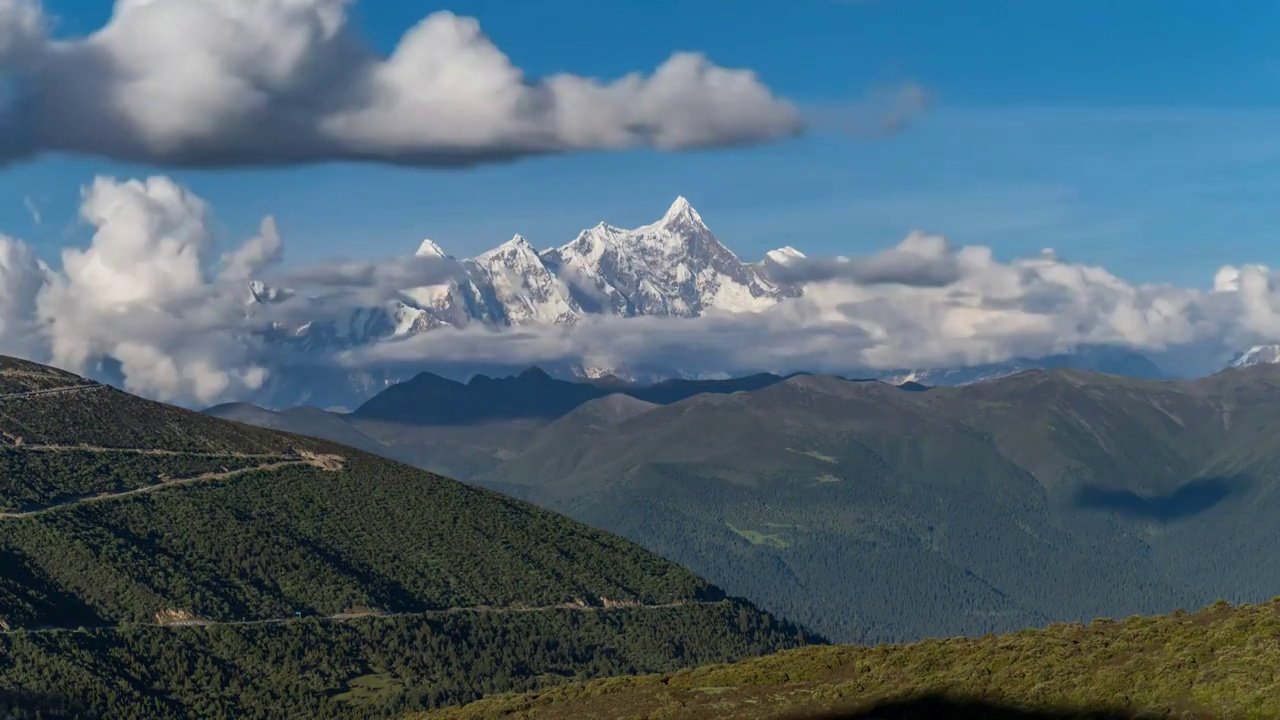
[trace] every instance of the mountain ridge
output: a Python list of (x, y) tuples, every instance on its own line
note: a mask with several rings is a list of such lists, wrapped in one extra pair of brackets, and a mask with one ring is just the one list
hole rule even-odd
[[(345, 322), (329, 321), (335, 329), (324, 330), (310, 323), (282, 329), (284, 338), (318, 337), (313, 343), (335, 342), (329, 337), (354, 338), (353, 345), (420, 333), (448, 326), (463, 327), (475, 323), (504, 326), (572, 324), (587, 314), (609, 314), (625, 317), (648, 316), (693, 317), (712, 307), (735, 312), (760, 310), (784, 298), (799, 295), (799, 289), (769, 281), (765, 266), (743, 262), (714, 236), (697, 211), (681, 195), (658, 221), (628, 231), (603, 223), (582, 231), (574, 241), (539, 251), (523, 235), (515, 234), (510, 240), (471, 258), (457, 259), (432, 240), (422, 240), (415, 255), (441, 261), (451, 279), (429, 287), (400, 289), (403, 296), (382, 306), (358, 309)], [(250, 297), (255, 304), (290, 298), (296, 291), (252, 281)], [(796, 251), (789, 249), (776, 251), (790, 257)]]
[[(659, 220), (627, 230), (603, 222), (579, 232), (573, 240), (539, 250), (523, 234), (467, 259), (454, 256), (431, 239), (421, 239), (415, 256), (438, 263), (432, 285), (398, 288), (384, 303), (350, 309), (338, 317), (308, 319), (304, 316), (272, 326), (265, 334), (267, 345), (289, 349), (264, 386), (244, 400), (275, 409), (307, 403), (352, 408), (415, 371), (439, 368), (447, 363), (428, 360), (369, 366), (365, 371), (314, 367), (332, 354), (392, 342), (450, 328), (483, 327), (497, 331), (520, 327), (568, 328), (592, 317), (638, 318), (643, 317), (694, 318), (711, 311), (750, 315), (804, 295), (803, 285), (784, 282), (780, 270), (806, 258), (804, 253), (789, 245), (768, 251), (759, 261), (745, 261), (719, 239), (687, 199), (679, 195)], [(1072, 364), (1093, 369), (1117, 369), (1146, 378), (1166, 375), (1148, 359), (1135, 351), (1099, 346), (1085, 346), (1062, 353), (973, 365), (888, 369), (844, 368), (845, 374), (861, 374), (899, 384), (910, 381), (930, 385), (962, 384), (995, 377), (1033, 365)], [(675, 363), (633, 364), (628, 358), (585, 352), (563, 359), (557, 374), (566, 377), (618, 376), (634, 382), (692, 376)], [(251, 281), (247, 311), (298, 297), (299, 290)], [(715, 368), (721, 374), (741, 374), (746, 367)], [(381, 383), (369, 382), (372, 375), (383, 377)]]

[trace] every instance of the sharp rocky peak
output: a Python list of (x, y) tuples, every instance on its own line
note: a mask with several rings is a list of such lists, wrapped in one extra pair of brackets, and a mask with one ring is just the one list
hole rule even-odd
[(658, 223), (645, 227), (650, 228), (658, 226), (671, 230), (706, 230), (707, 226), (698, 212), (692, 206), (684, 196), (678, 196)]
[(511, 239), (499, 246), (477, 256), (475, 260), (479, 262), (487, 262), (498, 257), (514, 254), (528, 254), (537, 255), (537, 251), (529, 241), (522, 235), (516, 234)]
[(511, 239), (499, 247), (508, 249), (517, 248), (522, 249), (527, 248), (532, 249), (532, 244), (522, 234), (515, 234)]
[(423, 239), (415, 255), (421, 257), (431, 257), (446, 258), (448, 256), (438, 244), (429, 239)]
[(767, 259), (784, 266), (806, 258), (805, 254), (790, 246), (784, 246), (784, 247), (769, 251), (766, 255)]

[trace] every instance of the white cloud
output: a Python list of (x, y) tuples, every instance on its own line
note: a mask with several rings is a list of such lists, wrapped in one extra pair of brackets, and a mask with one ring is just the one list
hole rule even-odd
[(267, 268), (281, 260), (283, 256), (283, 244), (274, 218), (269, 216), (262, 221), (258, 235), (245, 242), (240, 248), (223, 256), (223, 268), (219, 275), (219, 279), (230, 282), (247, 282), (258, 278)]
[(30, 246), (0, 233), (0, 354), (30, 355), (37, 353), (40, 346), (35, 319), (36, 297), (46, 281), (46, 270), (39, 262)]
[[(1280, 285), (1273, 270), (1259, 265), (1220, 268), (1210, 290), (1161, 285), (1134, 285), (1100, 267), (1075, 263), (1049, 252), (1005, 262), (981, 246), (955, 246), (938, 236), (915, 232), (899, 244), (871, 257), (805, 261), (797, 271), (806, 293), (759, 313), (711, 313), (692, 319), (586, 317), (574, 327), (528, 327), (497, 331), (477, 325), (462, 330), (446, 329), (310, 360), (352, 367), (407, 367), (435, 362), (516, 365), (573, 360), (595, 365), (662, 365), (700, 373), (754, 369), (853, 372), (857, 369), (948, 366), (1054, 353), (1087, 344), (1118, 345), (1161, 354), (1179, 348), (1232, 350), (1280, 339)], [(248, 308), (245, 283), (283, 255), (284, 240), (269, 217), (256, 236), (239, 247), (219, 254), (207, 203), (169, 179), (158, 177), (139, 182), (99, 178), (84, 190), (80, 215), (96, 229), (88, 247), (64, 249), (59, 269), (46, 269), (24, 243), (0, 235), (0, 349), (84, 373), (109, 357), (121, 363), (126, 389), (163, 400), (199, 404), (248, 397), (284, 359), (281, 349), (262, 343), (262, 330), (272, 322), (349, 321), (355, 309), (396, 299), (402, 289), (437, 282), (454, 270), (450, 262), (424, 257), (303, 267), (277, 276), (298, 291), (284, 300)]]
[(56, 150), (163, 164), (199, 166), (297, 163), (349, 159), (432, 166), (462, 166), (547, 153), (651, 147), (674, 150), (765, 142), (796, 134), (804, 125), (798, 109), (774, 96), (751, 71), (720, 68), (698, 54), (676, 53), (646, 78), (636, 73), (610, 82), (562, 74), (541, 80), (528, 78), (482, 33), (476, 21), (446, 12), (433, 13), (407, 32), (389, 57), (378, 55), (351, 25), (348, 10), (355, 0), (118, 0), (109, 23), (88, 37), (48, 41), (36, 0), (0, 0), (0, 70), (16, 82), (13, 103), (0, 109), (0, 161)]
[(88, 372), (104, 356), (120, 361), (128, 390), (163, 400), (202, 402), (252, 391), (266, 379), (266, 369), (254, 363), (253, 346), (243, 312), (235, 306), (244, 289), (212, 283), (209, 258), (214, 245), (209, 229), (209, 210), (204, 201), (165, 177), (123, 182), (99, 177), (84, 192), (80, 215), (96, 229), (89, 248), (63, 250), (60, 271), (39, 275), (29, 262), (17, 264), (20, 286), (28, 288), (16, 305), (39, 327), (44, 343), (37, 357), (73, 371)]
[(1224, 349), (1280, 337), (1280, 296), (1267, 284), (1270, 274), (1259, 270), (1250, 292), (1224, 288), (1211, 292), (1160, 285), (1134, 285), (1099, 267), (1071, 263), (1049, 253), (1005, 263), (995, 259), (988, 247), (954, 247), (940, 237), (915, 232), (898, 245), (870, 258), (811, 260), (801, 265), (792, 279), (806, 283), (804, 296), (756, 314), (707, 314), (694, 320), (587, 318), (571, 329), (527, 327), (499, 334), (480, 328), (442, 331), (345, 353), (340, 360), (353, 366), (430, 361), (527, 363), (585, 359), (596, 365), (659, 365), (699, 372), (754, 369), (848, 372), (861, 368), (931, 367), (996, 362), (1020, 356), (1040, 356), (1094, 344), (1115, 345), (1153, 352), (1208, 342)]

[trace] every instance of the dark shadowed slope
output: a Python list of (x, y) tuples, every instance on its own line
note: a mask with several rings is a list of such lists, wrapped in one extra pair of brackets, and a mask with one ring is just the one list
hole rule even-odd
[(745, 656), (797, 644), (801, 634), (681, 568), (624, 540), (527, 504), (335, 444), (225, 421), (145, 400), (30, 363), (0, 357), (0, 648), (0, 692), (55, 696), (81, 703), (109, 718), (376, 717), (569, 678), (658, 669)]
[(1064, 624), (1002, 636), (928, 641), (900, 646), (806, 648), (738, 663), (667, 674), (613, 679), (563, 686), (539, 693), (491, 698), (465, 707), (412, 716), (405, 720), (618, 720), (641, 717), (671, 720), (929, 720), (938, 719), (1099, 720), (1174, 718), (1185, 720), (1260, 720), (1280, 717), (1280, 698), (1274, 690), (1274, 669), (1280, 661), (1280, 651), (1273, 638), (1280, 630), (1280, 600), (1237, 608), (1218, 603), (1197, 613)]

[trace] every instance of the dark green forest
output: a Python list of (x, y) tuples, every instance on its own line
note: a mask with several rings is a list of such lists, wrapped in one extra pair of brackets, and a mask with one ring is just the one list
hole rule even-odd
[(28, 511), (81, 497), (151, 486), (169, 480), (249, 468), (262, 464), (265, 460), (260, 456), (209, 455), (152, 456), (126, 452), (97, 452), (70, 450), (40, 451), (0, 447), (0, 511)]
[(1173, 607), (1203, 605), (1220, 596), (1239, 603), (1269, 598), (1280, 584), (1277, 472), (1280, 468), (1280, 369), (1272, 365), (1185, 382), (1156, 382), (1074, 371), (1033, 371), (973, 386), (909, 391), (876, 382), (801, 375), (756, 391), (726, 396), (700, 396), (610, 422), (583, 416), (587, 405), (548, 424), (473, 481), (526, 499), (633, 540), (744, 597), (839, 642), (876, 643), (1009, 631), (1050, 622), (1161, 612)]
[(729, 602), (662, 609), (560, 610), (504, 614), (480, 612), (356, 619), (339, 622), (306, 619), (278, 624), (164, 628), (138, 625), (109, 629), (0, 634), (0, 685), (8, 695), (23, 698), (28, 710), (43, 709), (45, 718), (78, 717), (129, 720), (279, 718), (350, 718), (393, 717), (402, 712), (469, 702), (487, 694), (531, 689), (570, 680), (660, 671), (763, 654), (797, 644), (797, 631), (741, 603)]
[(474, 699), (485, 693), (529, 689), (570, 679), (667, 669), (750, 656), (819, 640), (632, 543), (524, 502), (333, 444), (213, 419), (30, 365), (0, 364), (0, 490), (0, 702), (41, 712), (40, 717), (169, 718), (380, 717)]

